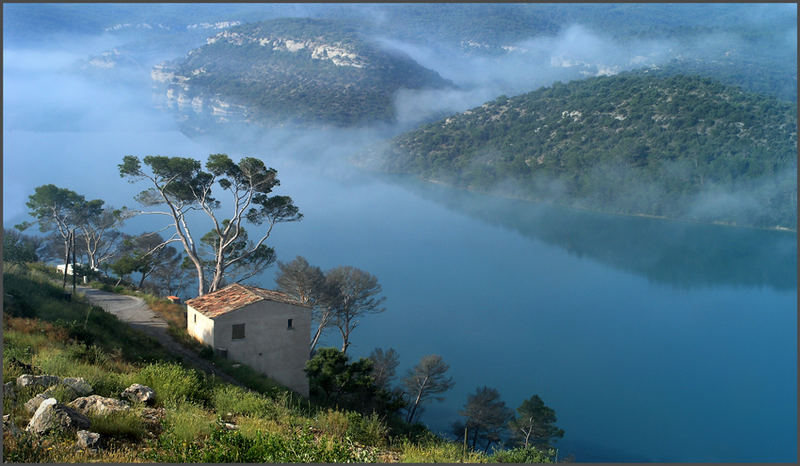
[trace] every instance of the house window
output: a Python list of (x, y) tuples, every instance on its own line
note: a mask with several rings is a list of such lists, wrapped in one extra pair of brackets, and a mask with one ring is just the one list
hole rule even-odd
[(288, 329), (292, 329), (293, 327), (293, 319), (288, 319), (288, 323), (287, 327)]
[(232, 325), (232, 338), (233, 340), (240, 339), (244, 339), (245, 337), (245, 324), (236, 324)]
[(195, 314), (193, 315), (194, 323), (198, 322), (197, 321), (197, 314)]

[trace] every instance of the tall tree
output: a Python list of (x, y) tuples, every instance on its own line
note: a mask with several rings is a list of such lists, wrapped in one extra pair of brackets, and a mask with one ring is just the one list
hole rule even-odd
[(129, 236), (123, 241), (119, 252), (121, 257), (115, 263), (118, 272), (128, 273), (139, 272), (141, 276), (137, 288), (142, 288), (147, 277), (155, 271), (161, 268), (171, 269), (179, 266), (179, 254), (175, 247), (169, 246), (157, 232), (147, 232), (139, 235)]
[[(141, 162), (137, 156), (127, 155), (119, 166), (120, 176), (132, 182), (147, 181), (152, 186), (137, 195), (136, 200), (148, 207), (163, 206), (165, 210), (142, 211), (142, 213), (163, 215), (169, 217), (176, 234), (166, 242), (181, 242), (187, 258), (195, 268), (198, 284), (198, 295), (218, 290), (228, 270), (254, 259), (262, 260), (268, 255), (263, 247), (275, 224), (300, 220), (302, 215), (289, 196), (270, 195), (279, 184), (276, 170), (266, 167), (260, 159), (245, 157), (235, 164), (226, 154), (210, 154), (203, 170), (201, 161), (190, 158), (157, 156), (145, 156)], [(190, 212), (202, 211), (213, 226), (205, 242), (214, 244), (210, 257), (204, 256), (201, 250), (200, 238), (195, 239), (188, 225)], [(217, 185), (227, 193), (232, 204), (229, 212), (230, 218), (220, 219), (217, 213), (222, 203), (213, 196), (212, 189)], [(255, 241), (247, 241), (244, 234), (244, 224), (266, 226)], [(210, 278), (206, 279), (208, 263)], [(147, 168), (143, 170), (142, 161)]]
[(509, 422), (509, 428), (511, 432), (511, 441), (518, 444), (522, 444), (527, 448), (530, 444), (539, 447), (550, 447), (551, 439), (562, 438), (564, 434), (563, 430), (554, 425), (556, 421), (555, 411), (551, 408), (547, 407), (538, 395), (534, 395), (529, 399), (525, 400), (517, 409), (517, 417), (513, 419)]
[(324, 330), (331, 326), (333, 316), (332, 299), (334, 295), (333, 291), (326, 280), (322, 271), (319, 267), (311, 266), (303, 256), (298, 256), (288, 263), (278, 262), (279, 270), (276, 277), (276, 283), (279, 290), (293, 297), (299, 301), (312, 306), (312, 320), (316, 325), (316, 330), (310, 344), (309, 354), (313, 355), (316, 346)]
[(192, 271), (182, 267), (183, 256), (177, 253), (175, 256), (160, 264), (151, 271), (149, 281), (145, 284), (145, 288), (158, 296), (180, 295), (184, 292), (186, 287), (190, 282), (192, 278)]
[(406, 390), (405, 392), (409, 400), (408, 413), (406, 419), (408, 423), (412, 422), (420, 407), (429, 400), (433, 399), (437, 401), (441, 401), (445, 398), (437, 395), (449, 390), (454, 386), (454, 382), (452, 378), (445, 375), (450, 366), (444, 362), (441, 356), (437, 355), (427, 355), (422, 358), (416, 367), (408, 371), (407, 375), (403, 380), (403, 384)]
[(132, 216), (132, 212), (125, 208), (117, 209), (110, 207), (103, 207), (104, 201), (98, 199), (86, 202), (78, 207), (77, 212), (80, 234), (83, 243), (81, 248), (86, 257), (86, 265), (93, 270), (114, 256), (118, 241), (122, 239), (122, 234), (117, 230), (126, 220)]
[[(80, 213), (83, 206), (86, 202), (85, 197), (65, 188), (60, 188), (52, 184), (36, 187), (26, 204), (29, 209), (29, 214), (35, 218), (41, 232), (56, 231), (64, 244), (65, 264), (69, 262), (68, 254), (70, 247), (71, 232), (78, 227), (81, 217)], [(27, 221), (15, 226), (21, 231), (31, 225)]]
[[(229, 283), (238, 283), (253, 277), (272, 265), (277, 260), (274, 249), (264, 244), (256, 245), (250, 240), (246, 229), (241, 226), (238, 239), (228, 244), (221, 255), (225, 257), (236, 257), (246, 251), (250, 251), (246, 257), (239, 261), (231, 263), (222, 270), (221, 275), (217, 280), (216, 287), (218, 289), (225, 286)], [(201, 242), (210, 254), (205, 256), (210, 258), (203, 261), (211, 277), (215, 276), (216, 259), (220, 256), (218, 236), (215, 230), (211, 230), (201, 238)], [(222, 226), (227, 226), (228, 220), (224, 220)]]
[(376, 277), (365, 271), (351, 266), (341, 266), (328, 271), (326, 275), (326, 281), (334, 292), (334, 296), (332, 300), (332, 307), (334, 312), (333, 323), (340, 331), (342, 338), (342, 352), (345, 354), (350, 345), (350, 336), (352, 332), (359, 324), (359, 318), (369, 314), (376, 314), (386, 310), (381, 305), (386, 299), (378, 296), (383, 290)]
[(375, 348), (368, 357), (373, 363), (372, 370), (372, 375), (377, 385), (387, 390), (390, 390), (390, 381), (394, 378), (397, 366), (399, 365), (399, 357), (397, 351), (391, 348), (385, 351), (381, 348)]
[(505, 405), (496, 389), (484, 386), (477, 388), (474, 394), (468, 395), (467, 402), (459, 414), (465, 418), (465, 422), (458, 422), (454, 424), (454, 433), (461, 436), (466, 429), (468, 442), (474, 451), (479, 441), (485, 441), (484, 452), (487, 452), (492, 443), (499, 443), (503, 432), (506, 428), (508, 422), (513, 416), (513, 411)]

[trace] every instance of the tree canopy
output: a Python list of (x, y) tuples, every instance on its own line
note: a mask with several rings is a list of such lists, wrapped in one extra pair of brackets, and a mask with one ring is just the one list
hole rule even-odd
[(275, 278), (279, 290), (291, 296), (301, 302), (312, 305), (312, 322), (316, 324), (316, 329), (310, 344), (310, 351), (312, 355), (324, 330), (332, 325), (333, 311), (332, 305), (335, 298), (336, 291), (326, 279), (325, 275), (319, 267), (310, 265), (304, 257), (298, 256), (293, 260), (287, 263), (278, 261), (278, 273)]
[(422, 357), (420, 361), (414, 368), (409, 370), (403, 380), (406, 395), (409, 401), (408, 410), (406, 421), (411, 424), (421, 407), (430, 400), (442, 401), (444, 398), (438, 395), (451, 389), (454, 385), (453, 377), (445, 376), (449, 368), (440, 355), (433, 354)]
[(385, 301), (385, 297), (377, 296), (382, 292), (382, 288), (375, 276), (363, 270), (350, 266), (340, 266), (326, 272), (326, 281), (333, 291), (334, 295), (331, 305), (333, 309), (333, 323), (339, 330), (342, 337), (342, 352), (345, 353), (350, 345), (350, 336), (353, 330), (358, 326), (360, 318), (366, 315), (380, 313), (386, 310), (380, 305)]
[[(303, 217), (290, 197), (271, 194), (280, 183), (275, 169), (266, 167), (263, 161), (252, 157), (244, 157), (236, 164), (225, 154), (210, 154), (204, 168), (199, 160), (183, 157), (147, 156), (142, 159), (128, 154), (119, 165), (120, 176), (133, 183), (143, 181), (151, 185), (136, 196), (136, 200), (148, 208), (163, 207), (165, 210), (146, 210), (139, 213), (158, 214), (169, 217), (175, 234), (165, 242), (181, 242), (188, 261), (195, 267), (198, 284), (198, 296), (216, 290), (233, 274), (239, 274), (232, 280), (239, 281), (251, 271), (268, 266), (274, 261), (274, 251), (264, 244), (276, 223), (298, 221)], [(211, 231), (199, 238), (189, 227), (189, 215), (197, 211), (203, 212), (211, 224)], [(215, 186), (227, 195), (228, 218), (220, 217), (219, 211), (224, 204), (215, 196)], [(262, 227), (255, 239), (250, 240), (244, 226)], [(201, 245), (205, 245), (210, 250), (204, 251)]]
[(467, 401), (459, 414), (465, 418), (465, 422), (458, 422), (454, 424), (454, 434), (463, 436), (466, 430), (467, 441), (473, 451), (479, 443), (485, 442), (484, 452), (488, 451), (490, 445), (501, 442), (501, 435), (509, 421), (513, 416), (513, 411), (505, 405), (504, 401), (500, 400), (500, 394), (496, 389), (484, 386), (476, 389), (475, 393), (468, 395)]
[(563, 437), (564, 431), (555, 425), (556, 420), (555, 411), (545, 405), (542, 399), (538, 395), (534, 395), (525, 401), (517, 408), (517, 416), (509, 422), (509, 429), (511, 432), (511, 441), (518, 444), (523, 444), (526, 448), (530, 445), (538, 447), (551, 447), (550, 442), (555, 439)]

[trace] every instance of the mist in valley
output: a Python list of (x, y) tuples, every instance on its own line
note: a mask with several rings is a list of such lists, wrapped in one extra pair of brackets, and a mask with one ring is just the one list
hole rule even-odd
[[(285, 263), (300, 254), (324, 269), (350, 264), (379, 276), (389, 311), (366, 319), (354, 337), (353, 356), (366, 356), (374, 346), (395, 347), (401, 355), (400, 375), (426, 354), (442, 354), (459, 381), (444, 403), (429, 405), (422, 420), (446, 436), (466, 397), (478, 385), (496, 385), (511, 408), (536, 392), (558, 413), (559, 425), (568, 432), (559, 447), (580, 461), (754, 460), (763, 458), (759, 442), (775, 442), (774, 458), (786, 461), (797, 445), (784, 434), (796, 419), (783, 401), (794, 399), (796, 374), (787, 369), (795, 335), (784, 332), (742, 347), (740, 337), (750, 332), (760, 335), (797, 326), (780, 313), (796, 312), (796, 236), (792, 234), (587, 213), (493, 197), (515, 191), (513, 183), (503, 184), (488, 196), (459, 192), (413, 180), (370, 173), (352, 163), (354, 156), (418, 125), (473, 108), (502, 95), (515, 96), (560, 81), (663, 66), (676, 59), (719, 57), (739, 53), (777, 55), (796, 62), (796, 29), (782, 20), (771, 37), (750, 40), (731, 33), (699, 33), (682, 38), (621, 38), (594, 26), (571, 21), (557, 31), (509, 41), (502, 53), (482, 54), (432, 35), (414, 41), (369, 30), (368, 36), (385, 49), (400, 51), (454, 83), (454, 89), (399, 91), (395, 97), (396, 123), (343, 129), (213, 124), (205, 134), (184, 134), (179, 116), (163, 108), (163, 93), (149, 77), (153, 65), (180, 58), (218, 32), (213, 23), (282, 17), (345, 17), (391, 21), (391, 8), (324, 5), (193, 6), (185, 21), (183, 5), (158, 6), (147, 13), (122, 9), (105, 19), (99, 6), (73, 28), (22, 34), (12, 23), (25, 8), (15, 4), (17, 14), (4, 17), (3, 110), (3, 221), (5, 229), (28, 219), (25, 203), (36, 186), (52, 183), (114, 206), (138, 208), (133, 195), (149, 186), (120, 179), (117, 166), (125, 155), (187, 156), (204, 161), (211, 153), (258, 157), (277, 170), (281, 183), (275, 193), (291, 196), (305, 217), (299, 222), (277, 225), (268, 243)], [(738, 193), (711, 188), (697, 199), (692, 211), (698, 216), (721, 209), (757, 215), (761, 196), (779, 183), (796, 183), (795, 173), (782, 173), (779, 180), (762, 179)], [(723, 429), (710, 425), (742, 401), (735, 387), (756, 392), (759, 388), (723, 363), (750, 360), (753, 379), (769, 380), (766, 396), (781, 401)], [(740, 18), (757, 29), (797, 10), (778, 7)], [(167, 224), (153, 215), (128, 220), (123, 230), (132, 234), (159, 229)], [(275, 266), (247, 283), (273, 289)], [(189, 224), (201, 234), (210, 226), (200, 213)], [(629, 186), (643, 198), (660, 195), (646, 186)], [(752, 310), (770, 307), (771, 317), (753, 320)], [(731, 438), (751, 438), (750, 445), (728, 446)], [(696, 393), (720, 393), (714, 400), (693, 399)], [(646, 433), (667, 432), (673, 443)], [(693, 367), (692, 354), (708, 357)], [(323, 343), (337, 345), (333, 331)], [(754, 433), (751, 426), (777, 426)], [(685, 451), (671, 451), (677, 439)], [(221, 195), (223, 213), (231, 204)], [(553, 200), (562, 188), (552, 184)], [(622, 397), (631, 405), (618, 410)]]

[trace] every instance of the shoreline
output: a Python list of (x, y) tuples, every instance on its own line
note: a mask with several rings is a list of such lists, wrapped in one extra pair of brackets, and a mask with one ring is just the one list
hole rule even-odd
[[(773, 227), (763, 227), (748, 225), (739, 225), (726, 222), (707, 222), (695, 220), (669, 217), (642, 213), (631, 213), (613, 212), (570, 205), (544, 200), (538, 200), (494, 192), (483, 191), (477, 189), (456, 187), (441, 180), (426, 178), (412, 174), (399, 174), (405, 176), (410, 176), (419, 181), (445, 187), (449, 189), (461, 191), (493, 197), (499, 199), (515, 200), (535, 204), (541, 204), (578, 211), (582, 212), (625, 217), (643, 218), (696, 225), (700, 225), (717, 226), (731, 228), (741, 228), (754, 230), (790, 233), (797, 233), (797, 229), (794, 229), (778, 225)], [(390, 176), (399, 175), (395, 173), (367, 170), (375, 173), (379, 173)]]

